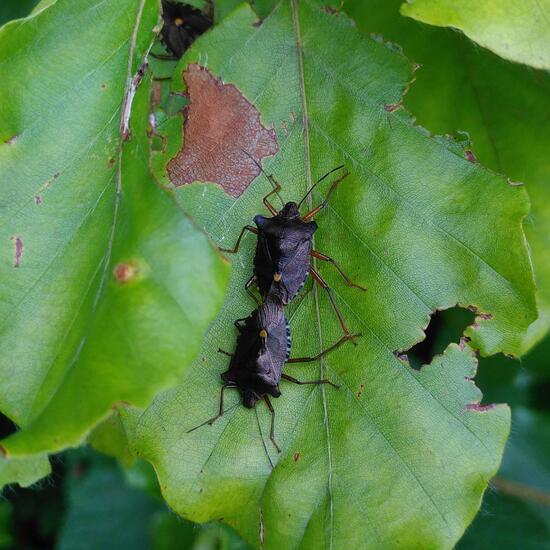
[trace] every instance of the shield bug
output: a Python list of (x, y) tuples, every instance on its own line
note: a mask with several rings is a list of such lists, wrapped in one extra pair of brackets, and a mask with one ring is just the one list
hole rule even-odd
[(198, 36), (202, 34), (212, 26), (212, 19), (211, 15), (187, 4), (162, 0), (162, 10), (163, 26), (161, 32), (161, 39), (164, 44), (171, 54), (167, 56), (156, 55), (156, 57), (168, 59), (178, 59), (182, 57), (185, 52)]
[(275, 440), (274, 432), (275, 412), (269, 397), (278, 398), (281, 394), (279, 384), (282, 378), (296, 384), (328, 384), (336, 388), (335, 384), (326, 379), (307, 381), (301, 381), (283, 372), (284, 363), (301, 363), (314, 361), (333, 350), (347, 340), (356, 335), (344, 336), (333, 345), (316, 355), (310, 357), (290, 358), (291, 344), (290, 326), (285, 314), (283, 305), (277, 299), (269, 295), (263, 304), (259, 307), (247, 318), (234, 321), (239, 333), (235, 353), (218, 350), (231, 358), (228, 370), (221, 375), (223, 383), (221, 390), (218, 414), (212, 418), (191, 429), (188, 433), (207, 424), (211, 425), (224, 414), (224, 390), (231, 388), (238, 389), (241, 395), (241, 403), (248, 408), (254, 408), (258, 401), (264, 400), (271, 414), (270, 440), (279, 452), (281, 452)]
[(263, 198), (263, 203), (272, 215), (271, 217), (260, 215), (255, 216), (254, 221), (256, 227), (248, 225), (243, 228), (234, 247), (230, 249), (221, 248), (221, 252), (234, 253), (238, 251), (243, 235), (248, 231), (257, 235), (253, 275), (246, 284), (245, 289), (254, 296), (250, 290), (253, 284), (257, 284), (261, 296), (265, 298), (270, 293), (276, 295), (283, 305), (287, 305), (303, 287), (309, 273), (326, 292), (344, 333), (349, 336), (349, 331), (338, 308), (331, 288), (311, 264), (312, 257), (332, 264), (343, 278), (347, 285), (365, 291), (364, 287), (355, 283), (348, 277), (335, 260), (313, 248), (313, 236), (318, 227), (313, 218), (327, 205), (331, 195), (339, 184), (350, 174), (346, 171), (332, 183), (324, 200), (317, 206), (301, 217), (300, 212), (301, 205), (316, 186), (333, 173), (345, 167), (341, 165), (327, 173), (314, 184), (298, 204), (291, 201), (285, 203), (282, 209), (278, 211), (270, 202), (270, 197), (280, 191), (281, 185), (271, 176), (266, 174), (258, 163), (253, 160), (275, 188)]

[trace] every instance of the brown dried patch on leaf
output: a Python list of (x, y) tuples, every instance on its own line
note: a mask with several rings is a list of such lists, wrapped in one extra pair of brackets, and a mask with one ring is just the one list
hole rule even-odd
[(262, 158), (273, 155), (279, 150), (274, 129), (265, 129), (260, 120), (260, 113), (241, 93), (234, 85), (225, 83), (214, 77), (206, 68), (191, 63), (183, 73), (190, 101), (184, 124), (184, 147), (168, 164), (167, 169), (170, 180), (177, 186), (198, 182), (210, 182), (220, 184), (228, 195), (239, 198), (261, 171), (255, 162), (260, 163)]
[(20, 266), (21, 259), (23, 252), (23, 242), (20, 236), (12, 236), (11, 239), (14, 244), (14, 259), (13, 268), (19, 268)]

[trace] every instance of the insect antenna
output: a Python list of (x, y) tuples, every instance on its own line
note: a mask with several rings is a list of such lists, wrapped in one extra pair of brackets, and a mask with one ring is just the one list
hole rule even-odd
[(247, 151), (241, 148), (241, 150), (244, 154), (248, 156), (261, 172), (270, 182), (273, 186), (275, 190), (275, 193), (281, 202), (282, 206), (283, 205), (285, 204), (277, 189), (278, 186), (276, 181), (274, 181), (274, 178), (266, 173), (262, 167), (260, 163), (258, 163), (254, 157), (250, 155)]
[(264, 450), (272, 469), (274, 468), (274, 465), (269, 455), (263, 434), (262, 432), (258, 414), (256, 407), (254, 409), (257, 423), (258, 429), (262, 443)]
[(311, 194), (315, 187), (330, 175), (336, 171), (340, 169), (344, 168), (344, 164), (339, 166), (331, 170), (323, 176), (309, 189), (305, 195), (301, 200), (298, 205), (298, 210), (302, 204), (309, 195)]

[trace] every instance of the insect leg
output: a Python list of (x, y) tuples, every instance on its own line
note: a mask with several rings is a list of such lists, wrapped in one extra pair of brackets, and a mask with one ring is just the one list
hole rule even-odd
[(271, 176), (267, 176), (274, 186), (274, 189), (263, 198), (263, 203), (273, 216), (277, 215), (278, 211), (268, 200), (271, 195), (276, 194), (281, 190), (280, 184)]
[(230, 249), (223, 248), (219, 247), (219, 251), (229, 253), (235, 253), (239, 250), (240, 243), (246, 231), (249, 231), (255, 234), (258, 234), (258, 230), (254, 227), (249, 225), (245, 225), (247, 226), (244, 226), (240, 234), (234, 247)]
[(262, 305), (258, 298), (251, 289), (252, 285), (256, 282), (256, 276), (252, 275), (245, 285), (245, 289), (247, 292), (252, 298), (258, 306)]
[(351, 340), (354, 345), (358, 345), (353, 341), (353, 336), (348, 329), (338, 308), (336, 302), (334, 298), (333, 291), (320, 275), (320, 274), (311, 267), (310, 272), (317, 283), (326, 291), (332, 306), (335, 312), (342, 329), (346, 335), (347, 339)]
[(330, 188), (325, 198), (320, 205), (315, 208), (309, 212), (302, 218), (305, 222), (309, 221), (320, 211), (327, 205), (331, 195), (339, 183), (345, 179), (349, 174), (349, 172), (345, 172), (341, 177), (337, 179), (332, 183)]
[(329, 384), (335, 388), (339, 390), (339, 386), (335, 384), (327, 379), (323, 379), (311, 381), (301, 381), (293, 377), (283, 373), (281, 377), (287, 380), (296, 384), (300, 385), (317, 384), (315, 385), (324, 384)]
[(223, 405), (224, 407), (224, 391), (229, 388), (235, 388), (238, 386), (232, 385), (223, 385), (221, 389), (220, 398), (219, 411), (217, 415), (193, 428), (187, 431), (187, 433), (193, 432), (195, 430), (207, 424), (211, 425), (218, 419), (223, 416), (224, 412)]
[(362, 336), (361, 333), (356, 333), (358, 334), (345, 335), (340, 338), (336, 343), (322, 351), (316, 355), (296, 358), (291, 358), (286, 361), (286, 363), (297, 363), (312, 362), (317, 360), (329, 353), (335, 349), (345, 342), (353, 338)]
[(312, 250), (310, 254), (314, 257), (320, 260), (328, 262), (332, 264), (340, 274), (348, 286), (357, 288), (363, 291), (368, 291), (365, 287), (359, 285), (351, 280), (345, 273), (334, 259), (326, 255), (315, 250)]
[(281, 450), (277, 444), (274, 437), (275, 412), (268, 396), (264, 395), (264, 400), (271, 414), (271, 422), (270, 435), (270, 439), (275, 447), (280, 454)]
[(228, 356), (231, 357), (233, 357), (233, 354), (224, 350), (220, 348), (218, 348), (218, 352)]
[(272, 175), (268, 175), (263, 169), (260, 163), (251, 155), (245, 150), (241, 149), (252, 161), (257, 167), (260, 171), (270, 182), (273, 185), (274, 189), (263, 198), (263, 202), (266, 207), (272, 215), (277, 215), (278, 211), (271, 204), (268, 199), (271, 195), (276, 194), (282, 202), (283, 202), (279, 194), (280, 189), (281, 191), (281, 186), (275, 179)]

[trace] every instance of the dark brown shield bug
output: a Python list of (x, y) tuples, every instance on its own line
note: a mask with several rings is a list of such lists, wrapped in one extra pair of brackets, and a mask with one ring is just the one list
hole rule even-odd
[(285, 363), (301, 363), (315, 361), (331, 351), (355, 335), (344, 336), (330, 347), (314, 356), (294, 358), (290, 358), (291, 346), (290, 327), (281, 302), (269, 294), (264, 303), (255, 310), (247, 318), (234, 322), (239, 332), (235, 353), (218, 350), (231, 358), (228, 370), (220, 376), (224, 382), (221, 391), (218, 415), (191, 429), (188, 433), (206, 424), (211, 425), (224, 414), (224, 390), (231, 388), (238, 389), (241, 395), (241, 403), (248, 408), (254, 408), (258, 400), (264, 400), (271, 413), (271, 421), (270, 438), (274, 446), (280, 451), (274, 436), (274, 427), (275, 413), (269, 397), (278, 397), (282, 394), (279, 385), (281, 378), (296, 384), (329, 384), (336, 388), (335, 384), (326, 379), (307, 381), (301, 381), (282, 372)]
[[(275, 188), (262, 200), (272, 217), (257, 215), (254, 219), (256, 227), (248, 225), (243, 228), (234, 247), (230, 249), (220, 248), (222, 252), (234, 253), (238, 251), (242, 237), (247, 230), (257, 235), (253, 275), (245, 285), (248, 292), (255, 282), (263, 299), (270, 293), (276, 296), (286, 306), (302, 288), (309, 273), (320, 286), (325, 289), (344, 333), (349, 336), (349, 331), (338, 308), (332, 291), (326, 282), (311, 264), (311, 257), (330, 263), (337, 269), (347, 285), (365, 291), (364, 287), (352, 281), (344, 272), (335, 260), (313, 248), (313, 236), (318, 226), (313, 219), (328, 203), (329, 198), (339, 184), (350, 174), (346, 171), (332, 183), (324, 200), (317, 206), (301, 217), (300, 206), (316, 186), (331, 174), (345, 167), (339, 166), (326, 174), (316, 182), (298, 204), (294, 202), (286, 202), (281, 210), (277, 210), (270, 202), (270, 197), (280, 191), (281, 186), (272, 176), (266, 175)], [(261, 166), (256, 163), (262, 172)]]
[(162, 10), (163, 26), (161, 32), (161, 40), (175, 59), (181, 58), (185, 52), (195, 40), (197, 38), (212, 26), (212, 19), (211, 15), (185, 3), (172, 2), (164, 0), (162, 2)]

